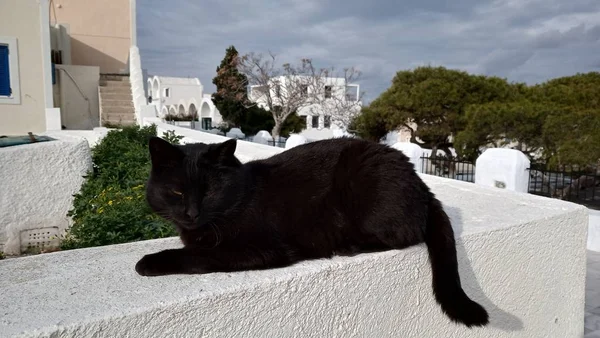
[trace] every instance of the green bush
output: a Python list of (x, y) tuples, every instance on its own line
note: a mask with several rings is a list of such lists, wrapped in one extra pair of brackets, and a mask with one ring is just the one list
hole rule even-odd
[[(271, 113), (258, 107), (252, 107), (247, 109), (247, 113), (242, 118), (240, 125), (241, 130), (247, 135), (254, 135), (260, 131), (265, 130), (271, 133), (275, 123)], [(299, 132), (306, 128), (306, 118), (301, 117), (294, 113), (287, 117), (283, 124), (281, 131), (281, 136), (285, 137), (289, 137), (290, 134)]]
[[(69, 211), (68, 216), (72, 217), (74, 223), (65, 236), (61, 244), (61, 249), (70, 249), (115, 244), (142, 240), (175, 236), (176, 232), (173, 226), (152, 212), (145, 199), (145, 183), (149, 175), (151, 166), (148, 145), (149, 137), (157, 135), (155, 125), (145, 127), (132, 126), (110, 132), (92, 149), (93, 171), (89, 173), (79, 193), (74, 196), (73, 208)], [(165, 133), (162, 137), (173, 143), (178, 143), (180, 138), (172, 133)]]

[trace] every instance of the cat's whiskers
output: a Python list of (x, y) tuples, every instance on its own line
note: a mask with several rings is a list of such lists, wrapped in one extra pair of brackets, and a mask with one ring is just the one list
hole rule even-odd
[(214, 248), (218, 246), (221, 242), (223, 237), (220, 231), (218, 226), (214, 223), (209, 223), (215, 235), (215, 243), (213, 247), (211, 248)]

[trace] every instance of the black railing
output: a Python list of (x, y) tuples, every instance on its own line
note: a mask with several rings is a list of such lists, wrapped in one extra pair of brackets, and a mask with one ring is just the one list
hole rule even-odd
[(269, 139), (268, 143), (269, 145), (278, 147), (283, 148), (285, 148), (286, 141), (270, 141)]
[(532, 164), (529, 169), (529, 185), (528, 189), (529, 193), (543, 196), (565, 200), (584, 205), (591, 208), (600, 210), (600, 167), (596, 166), (581, 167), (579, 166), (568, 166), (552, 167), (542, 164)]
[[(279, 147), (281, 148), (285, 148), (285, 141), (281, 139), (277, 140), (279, 141), (269, 140), (267, 141), (268, 145), (273, 146)], [(254, 136), (247, 136), (243, 138), (240, 138), (240, 140), (251, 142), (253, 142), (253, 140)]]
[(473, 183), (475, 179), (475, 165), (471, 162), (458, 160), (456, 159), (449, 159), (445, 157), (436, 157), (435, 159), (427, 157), (421, 157), (421, 172), (427, 174), (444, 177)]

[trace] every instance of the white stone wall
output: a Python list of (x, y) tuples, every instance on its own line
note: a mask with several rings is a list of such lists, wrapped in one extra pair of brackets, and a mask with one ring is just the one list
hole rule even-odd
[[(53, 234), (57, 230), (60, 234), (70, 225), (67, 213), (72, 207), (73, 195), (78, 192), (84, 180), (83, 176), (91, 169), (91, 157), (88, 143), (85, 139), (61, 135), (59, 140), (10, 147), (0, 148), (0, 250), (10, 255), (20, 253), (21, 243), (21, 232), (34, 229), (46, 229)], [(50, 135), (56, 138), (58, 134)]]
[[(172, 130), (177, 134), (183, 136), (182, 143), (195, 143), (199, 142), (206, 143), (214, 143), (223, 142), (229, 139), (227, 137), (176, 126), (161, 122), (161, 120), (157, 118), (146, 118), (144, 121), (144, 125), (157, 124), (157, 133), (160, 137), (163, 132)], [(238, 140), (235, 155), (243, 162), (255, 159), (268, 157), (285, 150), (281, 148), (246, 141)]]
[(480, 185), (501, 188), (526, 193), (528, 193), (530, 160), (520, 151), (512, 149), (498, 148), (492, 148), (485, 150), (476, 160), (475, 183)]
[[(0, 261), (0, 294), (10, 296), (3, 299), (0, 314), (0, 337), (260, 337), (504, 337), (583, 337), (587, 209), (570, 203), (424, 175), (426, 182), (443, 202), (456, 231), (460, 275), (465, 292), (489, 311), (491, 323), (488, 327), (469, 329), (450, 322), (435, 302), (431, 290), (431, 274), (425, 247), (417, 246), (407, 249), (303, 262), (290, 267), (260, 271), (141, 278), (134, 272), (134, 265), (143, 255), (163, 249), (182, 246), (177, 239), (166, 239), (78, 250)], [(260, 145), (249, 143), (257, 152), (245, 147), (245, 158), (263, 155)]]
[(142, 111), (144, 106), (147, 106), (147, 101), (145, 95), (145, 91), (144, 76), (143, 71), (141, 65), (141, 58), (138, 46), (130, 46), (129, 60), (130, 82), (137, 123), (140, 124), (142, 123)]
[(587, 246), (588, 250), (597, 251), (595, 252), (600, 252), (600, 210), (595, 210), (589, 209), (589, 222), (588, 233)]

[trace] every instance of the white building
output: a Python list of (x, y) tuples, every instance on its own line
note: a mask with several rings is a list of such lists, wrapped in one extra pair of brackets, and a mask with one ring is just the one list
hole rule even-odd
[[(271, 99), (276, 106), (278, 101), (301, 100), (300, 96), (306, 96), (306, 101), (299, 103), (298, 115), (305, 118), (307, 129), (300, 134), (305, 133), (308, 139), (319, 139), (332, 137), (334, 129), (345, 129), (349, 123), (349, 118), (342, 116), (347, 114), (340, 114), (340, 105), (351, 111), (359, 112), (362, 105), (360, 98), (360, 84), (346, 83), (346, 78), (325, 78), (317, 80), (308, 76), (279, 76), (271, 79), (272, 83), (268, 86), (270, 90), (270, 96), (266, 95), (266, 90), (263, 86), (255, 85), (250, 87), (249, 98), (263, 108), (268, 110), (267, 100)], [(315, 95), (315, 91), (322, 92)]]
[(222, 118), (218, 110), (212, 102), (210, 94), (203, 94), (203, 86), (198, 78), (184, 78), (157, 76), (153, 76), (147, 79), (148, 94), (147, 94), (149, 103), (155, 107), (159, 117), (164, 118), (168, 116), (189, 117), (196, 118), (193, 120), (201, 122), (201, 129), (209, 130), (222, 122)]

